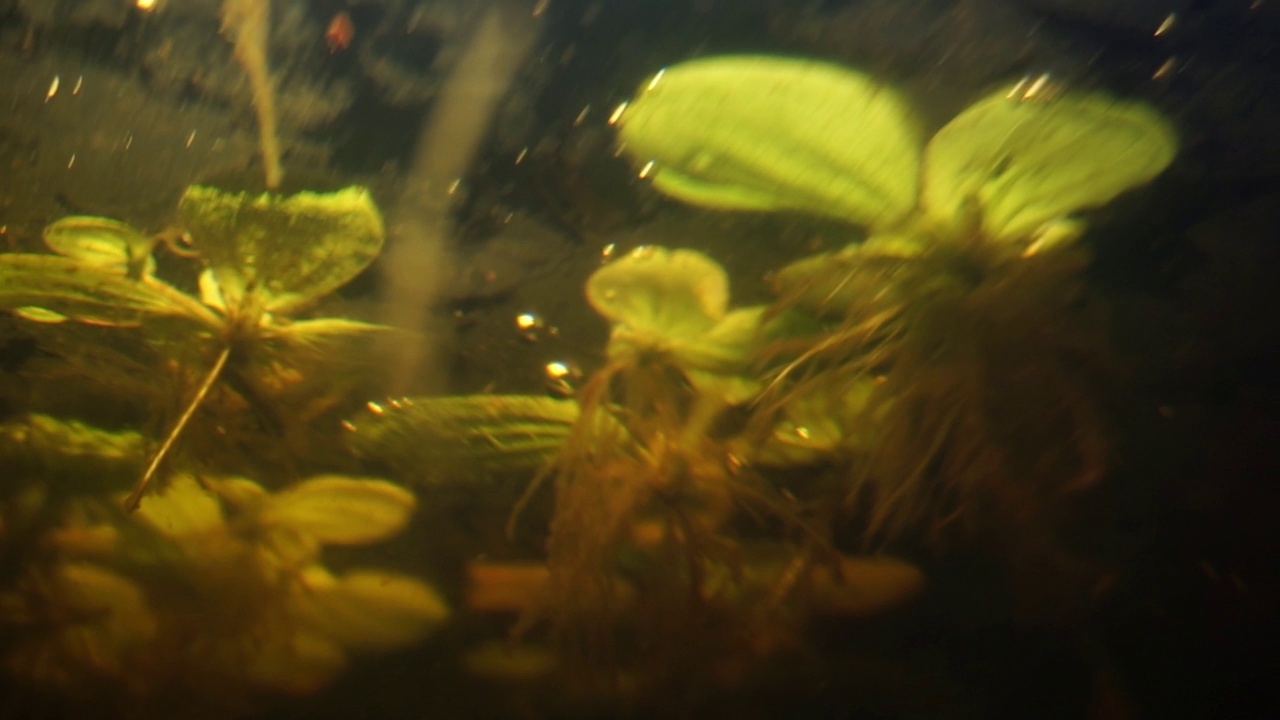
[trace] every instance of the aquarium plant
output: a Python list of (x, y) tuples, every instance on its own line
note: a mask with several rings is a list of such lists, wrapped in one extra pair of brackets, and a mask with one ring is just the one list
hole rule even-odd
[(658, 72), (615, 117), (621, 147), (662, 192), (690, 204), (723, 209), (806, 212), (865, 227), (872, 242), (906, 238), (920, 242), (957, 242), (976, 233), (989, 242), (1013, 245), (1029, 255), (1070, 237), (1073, 214), (1105, 203), (1161, 173), (1177, 152), (1177, 140), (1167, 121), (1147, 106), (1094, 93), (1027, 94), (1020, 86), (1002, 88), (970, 105), (925, 142), (920, 123), (902, 93), (864, 73), (816, 60), (750, 55), (710, 57), (681, 63)]
[(0, 551), (7, 573), (0, 594), (0, 621), (5, 637), (5, 669), (24, 681), (78, 695), (109, 684), (138, 708), (194, 695), (206, 707), (234, 708), (258, 692), (309, 693), (338, 675), (353, 654), (385, 651), (415, 643), (447, 619), (449, 610), (439, 595), (423, 582), (395, 572), (350, 566), (339, 573), (324, 565), (324, 547), (369, 545), (400, 534), (417, 505), (413, 495), (397, 485), (371, 478), (325, 475), (308, 478), (273, 493), (246, 477), (176, 473), (131, 516), (121, 511), (121, 490), (50, 488), (48, 472), (88, 474), (96, 467), (108, 473), (139, 440), (133, 433), (114, 434), (38, 415), (6, 423), (0, 435), (0, 456), (17, 460), (0, 504), (6, 531)]
[(534, 473), (546, 465), (561, 448), (579, 416), (579, 405), (572, 400), (540, 396), (502, 395), (475, 395), (426, 398), (395, 398), (382, 402), (370, 402), (359, 415), (344, 421), (347, 445), (353, 454), (397, 480), (416, 485), (477, 485), (516, 475)]
[[(840, 507), (866, 519), (866, 538), (955, 537), (955, 528), (1007, 538), (1012, 531), (1026, 549), (1052, 544), (1054, 498), (1098, 481), (1107, 461), (1106, 420), (1095, 399), (1113, 365), (1079, 276), (1088, 255), (1073, 243), (1087, 228), (1082, 214), (1155, 177), (1171, 162), (1178, 144), (1167, 122), (1146, 106), (1096, 93), (1031, 94), (1024, 85), (1000, 89), (968, 107), (928, 139), (903, 95), (867, 74), (804, 58), (709, 57), (673, 66), (654, 76), (616, 117), (621, 147), (660, 192), (694, 205), (723, 210), (800, 212), (850, 224), (848, 246), (799, 260), (772, 275), (778, 302), (768, 308), (727, 311), (722, 270), (693, 251), (646, 248), (601, 269), (587, 283), (588, 302), (612, 324), (605, 366), (582, 390), (582, 416), (556, 462), (557, 498), (549, 545), (549, 609), (585, 645), (625, 623), (600, 608), (616, 607), (619, 583), (659, 604), (660, 587), (682, 587), (709, 601), (705, 578), (724, 568), (744, 568), (737, 533), (726, 532), (735, 497), (772, 511), (800, 530), (792, 558), (823, 556)], [(764, 490), (759, 473), (812, 467), (807, 504), (787, 504)]]
[[(497, 605), (522, 613), (521, 637), (548, 619), (566, 667), (595, 681), (614, 682), (615, 661), (636, 662), (635, 642), (654, 648), (634, 670), (643, 682), (660, 685), (680, 674), (681, 663), (727, 663), (748, 624), (766, 636), (784, 636), (790, 623), (805, 615), (795, 607), (818, 603), (856, 615), (870, 606), (821, 582), (822, 592), (811, 591), (810, 580), (838, 577), (857, 563), (834, 552), (820, 530), (811, 527), (805, 509), (782, 495), (753, 470), (754, 449), (738, 445), (741, 419), (734, 415), (762, 391), (752, 360), (778, 335), (793, 331), (791, 312), (766, 317), (766, 306), (732, 307), (727, 272), (717, 263), (698, 251), (646, 246), (598, 269), (586, 282), (586, 300), (611, 326), (603, 363), (573, 401), (516, 396), (400, 399), (378, 404), (349, 422), (351, 447), (370, 462), (406, 469), (398, 478), (436, 481), (435, 467), (465, 465), (508, 472), (523, 465), (537, 476), (513, 514), (514, 523), (545, 479), (554, 481), (555, 499), (544, 572), (499, 563), (473, 569), (472, 608), (486, 611)], [(859, 567), (858, 594), (876, 586), (876, 596), (903, 600), (924, 584), (917, 570), (900, 563)], [(784, 523), (786, 529), (762, 542), (744, 543), (728, 526), (739, 504)], [(707, 634), (708, 646), (695, 650), (654, 638), (680, 635), (699, 623), (723, 620), (747, 612), (738, 630)], [(533, 595), (518, 603), (509, 598), (527, 592), (533, 577)], [(451, 478), (455, 483), (476, 477), (466, 472)], [(582, 662), (607, 659), (603, 666)]]
[[(577, 394), (575, 413), (526, 399), (414, 399), (352, 420), (352, 444), (370, 461), (386, 456), (400, 466), (429, 461), (443, 441), (462, 437), (468, 459), (505, 455), (532, 464), (522, 432), (549, 463), (529, 489), (552, 477), (555, 491), (545, 571), (497, 564), (473, 569), (477, 606), (520, 607), (522, 634), (549, 618), (563, 659), (593, 675), (669, 689), (719, 673), (728, 658), (757, 658), (772, 651), (740, 644), (743, 636), (776, 637), (795, 631), (808, 612), (830, 612), (830, 601), (803, 591), (848, 579), (852, 593), (879, 582), (850, 570), (850, 536), (879, 545), (981, 536), (1031, 555), (1052, 543), (1055, 501), (1064, 493), (1096, 483), (1108, 460), (1106, 419), (1096, 398), (1115, 367), (1080, 274), (1087, 262), (1085, 213), (1152, 179), (1169, 165), (1178, 149), (1174, 132), (1152, 108), (1095, 92), (1033, 91), (1024, 83), (999, 89), (969, 106), (930, 137), (903, 93), (868, 74), (811, 59), (725, 55), (679, 63), (652, 76), (615, 116), (621, 150), (660, 193), (705, 209), (810, 215), (847, 224), (848, 245), (800, 259), (770, 274), (776, 300), (767, 306), (732, 308), (727, 274), (715, 261), (696, 250), (643, 246), (602, 267), (586, 281), (586, 300), (610, 326), (603, 361)], [(472, 412), (487, 407), (479, 436), (467, 434)], [(530, 604), (512, 599), (533, 585), (542, 595)], [(419, 442), (427, 456), (407, 446), (422, 433), (439, 439)]]
[(1087, 249), (1072, 244), (1087, 228), (1082, 212), (1103, 205), (1163, 172), (1177, 152), (1177, 137), (1165, 119), (1145, 104), (1026, 81), (1000, 88), (969, 106), (927, 139), (903, 94), (863, 73), (814, 60), (764, 56), (719, 56), (681, 63), (656, 74), (615, 117), (621, 147), (659, 191), (691, 204), (720, 209), (808, 212), (850, 224), (848, 246), (799, 260), (772, 275), (780, 306), (805, 313), (825, 324), (809, 338), (790, 338), (765, 352), (767, 391), (754, 418), (759, 438), (818, 397), (851, 396), (866, 412), (849, 414), (836, 402), (838, 426), (863, 448), (848, 447), (848, 503), (873, 506), (871, 534), (932, 522), (937, 530), (979, 513), (996, 525), (1013, 516), (1024, 530), (1045, 519), (1046, 497), (1097, 482), (1106, 464), (1106, 429), (1094, 395), (1114, 367), (1079, 274), (1087, 262)]
[[(158, 277), (152, 250), (159, 240), (118, 221), (93, 217), (70, 217), (50, 225), (44, 236), (52, 254), (0, 254), (0, 304), (22, 320), (54, 355), (40, 372), (56, 377), (60, 364), (86, 373), (125, 403), (157, 402), (166, 372), (182, 379), (183, 410), (157, 452), (143, 433), (33, 412), (0, 424), (0, 456), (8, 475), (0, 499), (0, 615), (7, 672), (34, 690), (119, 699), (122, 707), (165, 713), (185, 703), (239, 714), (258, 693), (311, 693), (339, 674), (356, 654), (397, 649), (417, 642), (446, 620), (450, 610), (435, 589), (406, 574), (361, 566), (358, 554), (345, 554), (339, 570), (326, 565), (325, 548), (369, 546), (401, 534), (418, 504), (412, 492), (379, 478), (305, 472), (296, 458), (286, 473), (246, 476), (228, 452), (162, 463), (205, 399), (224, 392), (233, 408), (290, 422), (306, 422), (292, 411), (349, 386), (361, 359), (333, 350), (386, 328), (337, 317), (299, 317), (370, 264), (384, 241), (381, 218), (365, 190), (353, 188), (329, 194), (247, 195), (196, 187), (185, 192), (179, 214), (193, 246), (183, 252), (205, 262), (192, 294)], [(279, 444), (264, 421), (260, 445)], [(219, 429), (236, 427), (223, 416), (216, 422)], [(158, 491), (143, 493), (154, 478)]]
[(102, 218), (74, 217), (55, 222), (44, 235), (54, 254), (9, 254), (0, 256), (0, 305), (31, 321), (46, 325), (74, 324), (139, 330), (152, 347), (170, 348), (178, 356), (196, 355), (203, 365), (187, 402), (126, 502), (132, 510), (192, 416), (219, 380), (225, 380), (268, 427), (282, 423), (278, 413), (263, 400), (305, 380), (343, 385), (343, 364), (350, 365), (352, 354), (333, 352), (354, 340), (388, 328), (338, 317), (295, 318), (361, 272), (379, 253), (385, 236), (381, 217), (367, 192), (357, 187), (326, 194), (305, 192), (290, 196), (231, 193), (199, 186), (187, 189), (179, 206), (179, 218), (206, 268), (200, 277), (198, 298), (153, 275), (152, 239), (122, 223)]

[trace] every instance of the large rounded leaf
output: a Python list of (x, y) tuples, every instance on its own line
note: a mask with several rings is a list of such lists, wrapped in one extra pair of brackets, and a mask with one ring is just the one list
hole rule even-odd
[(686, 249), (671, 250), (655, 246), (643, 246), (596, 271), (587, 281), (586, 294), (591, 307), (613, 324), (635, 327), (651, 327), (675, 335), (701, 336), (726, 314), (729, 298), (728, 276), (720, 265), (702, 253)]
[(795, 210), (872, 226), (888, 225), (912, 210), (916, 205), (921, 136), (907, 103), (893, 90), (860, 73), (820, 61), (765, 56), (720, 56), (690, 61), (667, 68), (650, 80), (617, 119), (622, 149), (643, 167), (651, 162), (655, 187), (682, 201), (705, 207), (770, 211)]
[(286, 315), (301, 309), (342, 286), (364, 269), (380, 252), (385, 234), (382, 218), (366, 189), (352, 187), (333, 193), (302, 192), (288, 197), (269, 194), (227, 193), (210, 187), (189, 187), (180, 204), (180, 218), (215, 275), (224, 302), (230, 307), (243, 306), (247, 294), (260, 295), (263, 309)]
[(1075, 211), (1103, 205), (1126, 190), (1147, 182), (1169, 165), (1177, 150), (1176, 135), (1159, 114), (1142, 104), (1120, 101), (1101, 94), (1067, 95), (1044, 101), (1028, 101), (999, 91), (974, 104), (941, 129), (925, 149), (923, 206), (932, 219), (954, 228), (974, 211), (980, 212), (983, 231), (990, 239), (1014, 242), (1026, 240), (1051, 223)]
[(684, 249), (670, 250), (646, 245), (598, 270), (587, 280), (586, 293), (590, 305), (613, 325), (608, 353), (614, 356), (631, 353), (655, 352), (683, 356), (685, 351), (702, 343), (727, 312), (729, 296), (728, 277), (721, 266), (700, 252)]

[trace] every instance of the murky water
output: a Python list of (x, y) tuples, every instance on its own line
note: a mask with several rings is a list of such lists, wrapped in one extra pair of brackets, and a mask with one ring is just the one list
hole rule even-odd
[(1274, 629), (1276, 307), (1274, 78), (1280, 16), (1271, 2), (1160, 3), (1029, 0), (730, 2), (157, 0), (0, 0), (0, 459), (0, 712), (12, 717), (1106, 717), (1266, 715), (1276, 668), (1265, 640)]

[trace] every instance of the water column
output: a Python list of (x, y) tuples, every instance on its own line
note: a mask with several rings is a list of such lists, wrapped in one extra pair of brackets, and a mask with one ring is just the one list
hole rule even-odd
[(468, 170), (514, 77), (533, 49), (540, 32), (545, 0), (491, 0), (439, 93), (423, 127), (397, 204), (388, 213), (390, 242), (383, 258), (384, 288), (381, 322), (413, 332), (411, 337), (396, 337), (391, 348), (390, 389), (393, 394), (442, 391), (447, 381), (442, 359), (446, 334), (432, 318), (432, 310), (456, 265), (454, 247), (455, 225), (451, 212), (458, 181)]

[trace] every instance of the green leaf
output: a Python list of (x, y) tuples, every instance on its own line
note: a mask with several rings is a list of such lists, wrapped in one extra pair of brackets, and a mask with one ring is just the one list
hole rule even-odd
[(72, 258), (50, 255), (13, 254), (0, 256), (0, 307), (11, 310), (30, 307), (41, 308), (82, 323), (111, 326), (139, 326), (146, 317), (176, 317), (213, 329), (221, 327), (221, 320), (201, 304), (166, 284), (150, 279), (134, 280), (110, 270)]
[(1101, 206), (1127, 190), (1147, 182), (1169, 165), (1177, 151), (1177, 136), (1165, 120), (1147, 105), (1117, 100), (1101, 94), (1067, 95), (1044, 101), (1026, 101), (999, 91), (970, 106), (937, 133), (925, 150), (923, 202), (925, 211), (936, 221), (955, 228), (974, 210), (980, 212), (982, 228), (988, 238), (1001, 241), (1026, 241), (1045, 226), (1079, 210)]
[(265, 311), (287, 315), (302, 309), (350, 281), (380, 253), (385, 233), (381, 216), (366, 190), (354, 187), (331, 193), (304, 192), (289, 196), (266, 194), (228, 193), (212, 188), (195, 186), (188, 189), (179, 206), (180, 218), (213, 272), (226, 305), (233, 308), (256, 302), (249, 296), (257, 297)]
[(729, 286), (727, 274), (718, 263), (697, 251), (645, 246), (599, 269), (588, 280), (585, 291), (590, 305), (613, 325), (608, 350), (610, 357), (639, 357), (649, 354), (665, 355), (686, 372), (703, 371), (721, 375), (742, 370), (758, 340), (765, 307), (729, 310)]
[(281, 340), (298, 349), (306, 349), (319, 352), (343, 347), (342, 343), (365, 338), (371, 335), (402, 331), (388, 326), (341, 318), (332, 317), (296, 321), (282, 323), (271, 328), (270, 336)]
[(700, 252), (684, 249), (671, 250), (654, 246), (644, 246), (597, 270), (588, 280), (586, 287), (587, 300), (596, 311), (615, 326), (635, 335), (654, 335), (653, 341), (658, 344), (665, 338), (698, 338), (711, 330), (727, 311), (729, 298), (728, 276), (720, 265)]
[(61, 255), (79, 260), (87, 264), (122, 275), (129, 275), (136, 279), (154, 272), (155, 264), (151, 254), (153, 240), (126, 223), (106, 218), (90, 216), (72, 216), (57, 221), (47, 226), (44, 232), (44, 241), (48, 247)]
[(205, 542), (211, 539), (211, 534), (225, 531), (222, 507), (217, 498), (202, 487), (193, 475), (183, 473), (173, 477), (163, 492), (144, 497), (136, 514), (138, 518), (157, 531), (170, 538)]
[(366, 412), (346, 423), (349, 447), (358, 456), (384, 466), (397, 480), (418, 483), (463, 483), (487, 479), (493, 474), (536, 472), (553, 459), (569, 435), (580, 413), (575, 401), (540, 396), (474, 395), (468, 396), (402, 399), (382, 404), (372, 404)]
[(654, 187), (682, 201), (705, 207), (769, 211), (796, 210), (870, 226), (889, 225), (915, 209), (922, 137), (911, 109), (897, 92), (862, 73), (819, 61), (779, 57), (742, 55), (697, 59), (667, 68), (649, 81), (619, 116), (621, 148), (641, 167), (651, 162)]
[(328, 475), (314, 477), (270, 496), (258, 510), (258, 522), (265, 527), (284, 529), (296, 532), (325, 544), (358, 545), (385, 539), (394, 535), (403, 529), (416, 505), (413, 495), (399, 486), (384, 481)]

